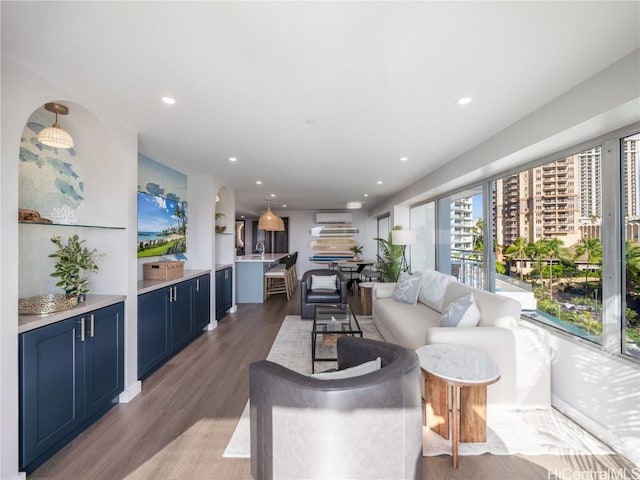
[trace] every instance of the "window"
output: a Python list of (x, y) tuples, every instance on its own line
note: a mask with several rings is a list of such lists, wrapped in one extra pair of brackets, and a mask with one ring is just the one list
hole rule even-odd
[(435, 201), (410, 208), (410, 228), (416, 232), (416, 243), (410, 247), (410, 263), (412, 271), (417, 271), (436, 268), (435, 222), (436, 217), (435, 212)]
[[(597, 146), (587, 150), (548, 162), (540, 166), (498, 179), (494, 185), (494, 223), (496, 271), (494, 286), (496, 292), (516, 299), (521, 302), (524, 315), (597, 343), (601, 344), (603, 331), (601, 266), (602, 260), (602, 232), (600, 221), (602, 216), (601, 147)], [(542, 184), (528, 185), (528, 179), (533, 177), (533, 170), (542, 172)], [(527, 222), (541, 226), (531, 231), (524, 227)], [(532, 211), (527, 207), (535, 200), (537, 206)]]
[(623, 208), (621, 210), (623, 216), (622, 221), (624, 245), (621, 250), (622, 254), (624, 299), (623, 308), (623, 321), (621, 325), (622, 353), (640, 359), (640, 209), (638, 193), (638, 184), (640, 172), (638, 153), (640, 149), (640, 133), (621, 139), (621, 145), (622, 197)]

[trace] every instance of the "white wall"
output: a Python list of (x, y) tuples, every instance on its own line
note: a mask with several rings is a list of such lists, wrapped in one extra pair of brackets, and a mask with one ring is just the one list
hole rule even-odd
[[(2, 265), (0, 299), (0, 444), (0, 479), (12, 479), (18, 476), (18, 363), (17, 304), (20, 293), (18, 287), (19, 279), (30, 279), (41, 288), (45, 283), (41, 278), (48, 275), (49, 269), (36, 261), (36, 257), (47, 257), (52, 232), (67, 236), (77, 233), (87, 240), (87, 245), (107, 254), (99, 275), (92, 279), (91, 289), (95, 293), (125, 294), (128, 298), (125, 308), (125, 365), (133, 365), (125, 371), (125, 384), (135, 383), (135, 368), (137, 361), (135, 320), (137, 312), (135, 272), (135, 225), (136, 219), (135, 204), (137, 148), (137, 135), (104, 116), (71, 93), (48, 82), (3, 56), (2, 62), (2, 137), (0, 170), (2, 180), (0, 222), (0, 261)], [(96, 225), (114, 225), (114, 219), (118, 219), (116, 226), (127, 227), (127, 230), (107, 230), (73, 227), (24, 226), (19, 229), (17, 222), (18, 200), (18, 160), (21, 133), (27, 119), (34, 110), (45, 103), (54, 100), (60, 100), (70, 104), (71, 112), (64, 122), (74, 134), (78, 146), (90, 150), (106, 143), (110, 145), (107, 155), (97, 155), (107, 168), (101, 173), (106, 189), (98, 188), (100, 199), (108, 207), (101, 218), (96, 218)], [(31, 250), (32, 262), (26, 260), (20, 240)], [(84, 141), (84, 133), (96, 143)], [(73, 119), (74, 109), (72, 105), (76, 105), (77, 117)], [(24, 262), (19, 264), (19, 255)]]
[(552, 359), (552, 403), (559, 409), (631, 459), (636, 465), (640, 465), (640, 367), (616, 358), (605, 355), (596, 348), (581, 345), (557, 335), (551, 335)]

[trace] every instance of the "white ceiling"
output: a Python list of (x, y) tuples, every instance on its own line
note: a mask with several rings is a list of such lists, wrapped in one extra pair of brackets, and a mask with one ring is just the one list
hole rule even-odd
[[(201, 172), (222, 176), (237, 192), (238, 211), (263, 211), (266, 197), (275, 192), (278, 212), (287, 209), (343, 209), (347, 201), (361, 201), (367, 209), (473, 147), (634, 50), (640, 47), (639, 2), (19, 2), (1, 1), (2, 53), (73, 92), (89, 108), (118, 119), (138, 133), (141, 153), (186, 173)], [(472, 104), (462, 107), (455, 102), (462, 96), (473, 96)], [(164, 94), (177, 98), (174, 107), (160, 103)]]

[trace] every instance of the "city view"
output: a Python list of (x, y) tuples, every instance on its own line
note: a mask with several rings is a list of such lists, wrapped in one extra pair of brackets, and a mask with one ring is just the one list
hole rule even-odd
[[(602, 344), (602, 268), (603, 242), (617, 241), (618, 235), (602, 230), (602, 177), (601, 146), (596, 146), (582, 152), (500, 178), (494, 182), (492, 204), (494, 222), (492, 239), (496, 266), (495, 291), (520, 300), (525, 315), (594, 342)], [(624, 139), (621, 150), (624, 206), (624, 244), (621, 248), (625, 297), (623, 305), (625, 322), (624, 333), (627, 353), (640, 359), (640, 204), (638, 188), (639, 177), (638, 152), (640, 148), (640, 133)], [(469, 191), (451, 199), (451, 271), (460, 281), (483, 288), (484, 246), (482, 215), (474, 205), (481, 205), (482, 192), (468, 197)]]

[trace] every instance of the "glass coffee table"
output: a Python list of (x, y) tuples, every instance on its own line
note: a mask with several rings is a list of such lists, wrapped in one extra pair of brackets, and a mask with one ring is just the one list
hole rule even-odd
[(333, 362), (337, 361), (337, 352), (333, 347), (338, 336), (342, 335), (363, 336), (362, 330), (350, 305), (346, 304), (338, 305), (317, 305), (315, 308), (315, 314), (313, 322), (311, 343), (312, 353), (312, 373), (315, 373), (315, 362)]

